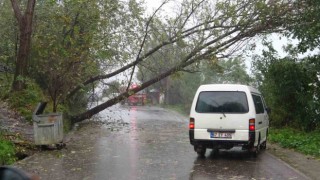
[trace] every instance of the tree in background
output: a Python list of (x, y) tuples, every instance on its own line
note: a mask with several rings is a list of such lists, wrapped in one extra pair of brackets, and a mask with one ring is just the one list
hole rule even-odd
[[(268, 47), (268, 51), (264, 51), (263, 56), (256, 56), (253, 66), (258, 85), (263, 93), (268, 105), (272, 108), (271, 119), (272, 124), (279, 127), (285, 126), (289, 126), (307, 131), (311, 131), (319, 128), (320, 120), (319, 116), (320, 108), (319, 110), (320, 84), (319, 80), (320, 70), (320, 60), (319, 53), (315, 52), (311, 54), (304, 54), (310, 50), (319, 49), (320, 39), (320, 33), (319, 29), (320, 23), (320, 1), (314, 0), (308, 0), (304, 1), (295, 1), (294, 4), (299, 7), (296, 11), (298, 15), (290, 17), (285, 25), (288, 31), (284, 31), (282, 34), (290, 38), (295, 38), (299, 40), (298, 45), (287, 44), (284, 50), (288, 53), (288, 57), (280, 58), (274, 48), (268, 43), (264, 44)], [(300, 58), (303, 53), (304, 57)]]
[(248, 74), (246, 70), (247, 70), (247, 68), (245, 64), (245, 60), (240, 56), (239, 56), (232, 58), (222, 59), (216, 62), (218, 66), (214, 68), (214, 67), (206, 65), (202, 65), (203, 67), (202, 74), (203, 78), (203, 82), (201, 83), (210, 84), (241, 84), (250, 85), (250, 84), (252, 80)]
[(25, 11), (23, 14), (21, 8), (18, 3), (17, 0), (11, 0), (12, 7), (16, 18), (19, 29), (19, 45), (17, 55), (16, 57), (15, 70), (14, 78), (12, 86), (12, 91), (20, 91), (24, 89), (26, 84), (24, 79), (26, 78), (28, 74), (29, 62), (31, 46), (31, 38), (33, 30), (32, 31), (33, 23), (33, 17), (36, 0), (29, 0), (27, 1), (27, 5), (25, 7)]
[(0, 10), (1, 14), (0, 19), (0, 33), (1, 37), (0, 46), (0, 65), (3, 69), (3, 70), (0, 74), (0, 98), (3, 98), (11, 88), (13, 79), (12, 75), (11, 75), (14, 71), (15, 67), (15, 63), (18, 45), (18, 31), (15, 17), (13, 16), (12, 15), (12, 6), (10, 1), (2, 1), (2, 3), (0, 3)]
[(249, 85), (252, 80), (247, 73), (246, 68), (244, 61), (241, 57), (234, 57), (236, 58), (219, 59), (221, 60), (213, 59), (202, 62), (195, 67), (191, 69), (189, 67), (189, 72), (183, 72), (176, 75), (170, 78), (170, 85), (167, 90), (169, 95), (167, 103), (170, 104), (185, 104), (184, 108), (187, 110), (190, 109), (191, 103), (193, 99), (195, 93), (198, 87), (203, 84), (245, 84)]
[(119, 81), (112, 81), (108, 83), (107, 82), (108, 88), (105, 88), (102, 93), (103, 96), (106, 97), (112, 97), (114, 93), (115, 94), (121, 93), (119, 92), (123, 89), (121, 89), (121, 85)]
[(271, 124), (276, 127), (280, 127), (287, 126), (296, 128), (307, 131), (311, 131), (317, 128), (320, 122), (319, 114), (320, 110), (319, 97), (319, 81), (315, 64), (311, 63), (309, 59), (300, 59), (292, 57), (279, 58), (272, 48), (270, 52), (264, 52), (264, 56), (256, 56), (254, 62), (254, 66), (257, 77), (261, 83), (259, 88), (264, 95), (267, 105), (272, 109), (271, 118)]
[(34, 44), (32, 54), (31, 75), (36, 79), (38, 83), (45, 91), (52, 103), (53, 108), (53, 112), (56, 112), (59, 104), (66, 100), (66, 97), (72, 86), (74, 86), (85, 79), (95, 74), (98, 74), (98, 62), (94, 59), (94, 55), (90, 52), (90, 48), (95, 49), (94, 39), (94, 35), (97, 31), (97, 26), (99, 19), (99, 13), (97, 5), (95, 1), (84, 2), (70, 1), (64, 1), (62, 6), (60, 3), (50, 2), (42, 2), (37, 5), (35, 21), (37, 26), (34, 32), (34, 36), (33, 40)]

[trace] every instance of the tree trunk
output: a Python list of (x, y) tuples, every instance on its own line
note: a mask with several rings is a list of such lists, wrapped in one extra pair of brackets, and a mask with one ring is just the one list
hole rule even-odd
[(12, 86), (12, 91), (18, 91), (22, 90), (26, 87), (24, 78), (27, 77), (28, 73), (28, 63), (31, 47), (32, 24), (34, 8), (36, 0), (28, 0), (28, 3), (24, 14), (22, 15), (20, 9), (16, 0), (11, 0), (12, 7), (14, 11), (15, 16), (18, 22), (19, 30), (19, 46), (18, 53), (16, 59), (16, 67), (14, 76), (14, 80)]

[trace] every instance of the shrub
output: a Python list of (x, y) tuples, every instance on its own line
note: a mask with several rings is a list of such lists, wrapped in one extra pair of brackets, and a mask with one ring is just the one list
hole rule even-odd
[(29, 79), (27, 79), (26, 84), (27, 84), (27, 88), (21, 91), (11, 93), (9, 97), (8, 96), (8, 101), (11, 107), (12, 108), (16, 110), (23, 116), (28, 120), (31, 121), (32, 117), (32, 112), (33, 114), (34, 109), (39, 102), (44, 100), (45, 99), (41, 89), (35, 82)]
[(0, 73), (0, 99), (3, 99), (8, 96), (10, 88), (11, 88), (13, 77), (14, 76), (10, 74)]

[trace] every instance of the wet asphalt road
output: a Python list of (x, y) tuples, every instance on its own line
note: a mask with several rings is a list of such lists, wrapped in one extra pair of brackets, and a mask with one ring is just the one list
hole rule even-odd
[(308, 178), (277, 158), (265, 151), (261, 152), (257, 158), (253, 158), (247, 153), (236, 148), (229, 151), (220, 151), (219, 154), (212, 154), (208, 149), (205, 158), (199, 158), (188, 141), (188, 117), (184, 117), (171, 111), (156, 107), (138, 106), (131, 107), (116, 105), (100, 114), (100, 120), (108, 123), (92, 128), (82, 128), (76, 132), (74, 136), (67, 145), (67, 148), (60, 151), (45, 151), (29, 158), (17, 164), (17, 166), (29, 172), (40, 175), (44, 179), (108, 179), (112, 180), (165, 179), (194, 179), (198, 180), (215, 179), (308, 179)]

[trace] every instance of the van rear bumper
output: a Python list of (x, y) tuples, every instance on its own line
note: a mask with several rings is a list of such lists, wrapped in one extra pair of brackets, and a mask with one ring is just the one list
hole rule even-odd
[(235, 146), (241, 146), (244, 148), (250, 148), (254, 145), (255, 139), (255, 133), (253, 132), (248, 132), (249, 140), (245, 141), (235, 140), (208, 140), (194, 139), (194, 130), (189, 130), (189, 137), (191, 145), (196, 146), (201, 146), (203, 147), (212, 149), (216, 148), (223, 149), (229, 149)]

